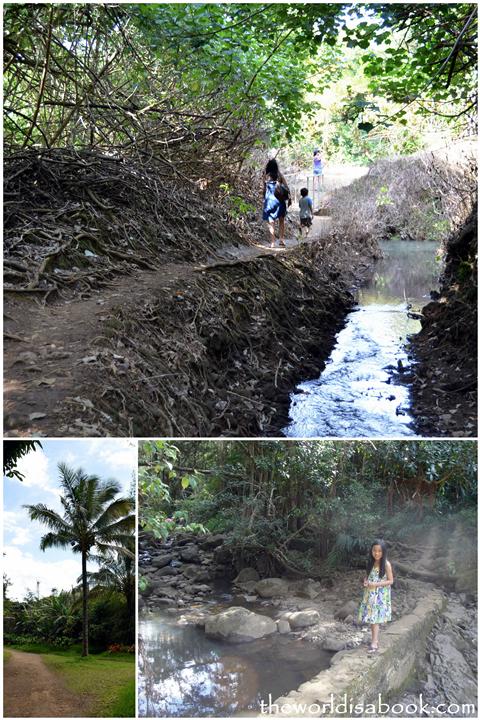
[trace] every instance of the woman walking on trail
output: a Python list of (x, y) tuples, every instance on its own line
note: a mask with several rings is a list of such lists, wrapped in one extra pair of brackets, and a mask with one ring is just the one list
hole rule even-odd
[(375, 540), (372, 544), (367, 562), (366, 575), (363, 580), (364, 592), (363, 598), (358, 611), (358, 622), (371, 625), (371, 642), (368, 653), (373, 654), (378, 651), (379, 625), (391, 621), (391, 592), (390, 588), (393, 583), (393, 576), (391, 564), (387, 559), (387, 549), (383, 540)]
[(319, 190), (323, 185), (323, 173), (324, 165), (319, 150), (315, 148), (313, 155), (313, 179), (314, 186), (315, 188), (315, 181)]
[(270, 159), (267, 164), (265, 170), (263, 197), (263, 220), (267, 221), (269, 230), (270, 240), (270, 247), (275, 247), (275, 220), (279, 221), (279, 245), (285, 248), (285, 218), (287, 210), (287, 201), (290, 202), (290, 192), (284, 176), (280, 172), (276, 159)]

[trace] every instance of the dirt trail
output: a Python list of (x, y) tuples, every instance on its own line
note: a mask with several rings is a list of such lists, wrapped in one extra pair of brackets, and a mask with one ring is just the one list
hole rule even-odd
[(72, 693), (65, 688), (60, 678), (45, 665), (40, 655), (13, 650), (9, 650), (11, 656), (4, 666), (4, 717), (89, 717), (88, 705), (85, 698)]
[[(130, 275), (117, 278), (87, 298), (75, 298), (47, 305), (7, 295), (4, 304), (5, 345), (4, 350), (4, 436), (20, 436), (99, 435), (98, 430), (80, 419), (83, 411), (92, 407), (91, 397), (95, 397), (95, 378), (92, 372), (92, 363), (101, 341), (113, 334), (112, 317), (121, 312), (132, 314), (152, 299), (181, 294), (191, 277), (205, 268), (249, 262), (262, 257), (287, 254), (299, 245), (298, 239), (287, 239), (285, 248), (271, 248), (262, 245), (230, 246), (216, 251), (214, 261), (203, 265), (191, 263), (171, 263), (153, 271), (135, 269)], [(321, 239), (326, 233), (330, 218), (316, 216), (308, 242)], [(292, 225), (287, 225), (287, 233), (292, 234)]]

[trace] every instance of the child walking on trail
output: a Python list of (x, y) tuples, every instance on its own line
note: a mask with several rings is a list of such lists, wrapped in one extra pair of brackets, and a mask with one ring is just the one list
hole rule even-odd
[(358, 611), (358, 621), (365, 624), (369, 624), (371, 628), (371, 643), (368, 650), (368, 654), (373, 654), (378, 651), (379, 639), (379, 625), (391, 621), (391, 586), (393, 582), (393, 574), (391, 565), (387, 558), (387, 549), (384, 540), (375, 540), (372, 544), (367, 562), (366, 576), (363, 581), (364, 591), (363, 598)]
[(299, 201), (300, 215), (300, 236), (303, 237), (303, 228), (305, 228), (305, 237), (307, 237), (309, 233), (313, 217), (313, 204), (312, 200), (308, 195), (308, 189), (304, 187), (300, 191), (301, 197)]

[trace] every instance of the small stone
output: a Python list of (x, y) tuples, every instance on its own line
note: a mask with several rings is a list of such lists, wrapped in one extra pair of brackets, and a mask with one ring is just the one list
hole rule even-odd
[(47, 416), (46, 413), (39, 412), (36, 412), (32, 413), (28, 416), (30, 421), (33, 421), (42, 419), (46, 417)]

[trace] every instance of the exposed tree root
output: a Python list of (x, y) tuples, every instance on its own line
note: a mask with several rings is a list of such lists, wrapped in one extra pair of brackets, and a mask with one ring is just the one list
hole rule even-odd
[(243, 223), (231, 220), (226, 207), (191, 183), (171, 179), (167, 182), (153, 162), (148, 166), (135, 163), (125, 158), (106, 156), (96, 152), (65, 150), (30, 151), (6, 157), (4, 175), (4, 247), (8, 271), (4, 288), (9, 292), (48, 292), (54, 289), (60, 293), (87, 292), (117, 274), (128, 273), (135, 266), (151, 269), (173, 259), (195, 261), (209, 259), (219, 247), (226, 245), (247, 243), (259, 237), (257, 226), (245, 228)]
[[(98, 406), (107, 414), (115, 417), (115, 425), (126, 434), (170, 436), (195, 436), (276, 434), (285, 422), (288, 393), (296, 379), (317, 373), (331, 349), (333, 338), (353, 300), (346, 286), (330, 279), (330, 266), (318, 264), (322, 247), (301, 247), (286, 257), (258, 258), (231, 266), (219, 266), (191, 276), (182, 291), (167, 297), (154, 298), (136, 313), (116, 315), (116, 331), (108, 344), (102, 338), (98, 343), (108, 351), (101, 354), (103, 391)], [(112, 362), (112, 352), (122, 357), (121, 365), (128, 368), (126, 382), (119, 376), (118, 363)]]

